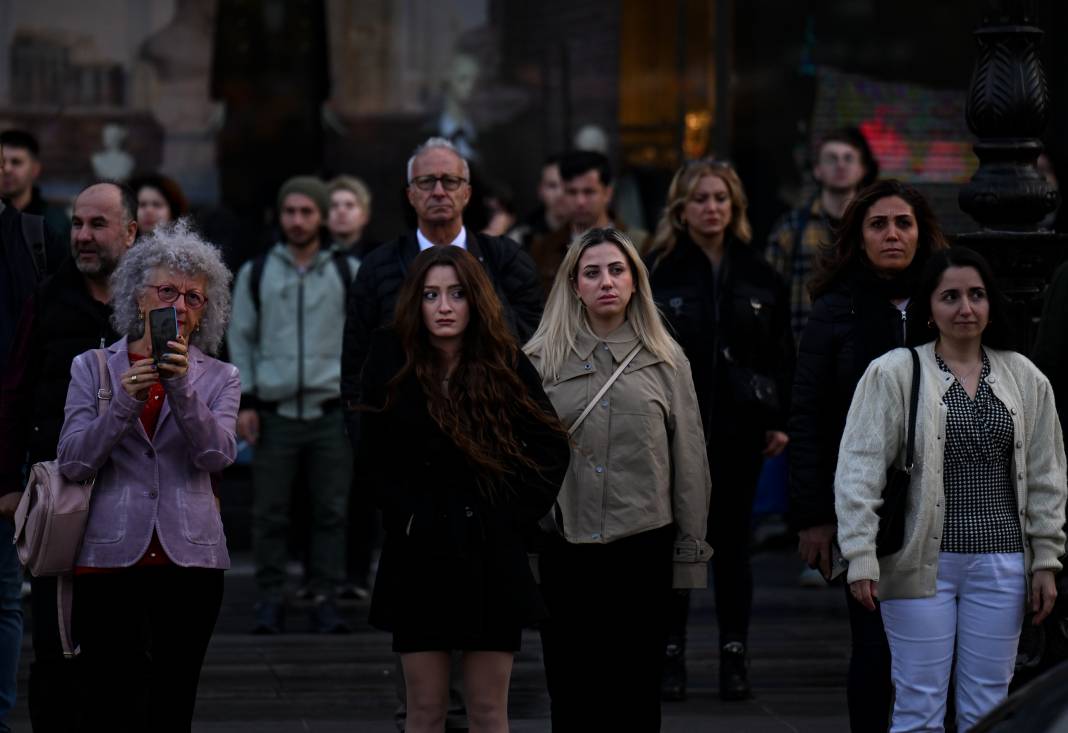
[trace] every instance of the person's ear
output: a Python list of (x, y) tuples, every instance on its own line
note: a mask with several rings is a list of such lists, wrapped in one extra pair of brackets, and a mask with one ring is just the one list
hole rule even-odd
[(136, 219), (131, 220), (125, 224), (126, 231), (124, 233), (124, 244), (127, 249), (131, 247), (136, 239), (138, 231), (138, 227)]

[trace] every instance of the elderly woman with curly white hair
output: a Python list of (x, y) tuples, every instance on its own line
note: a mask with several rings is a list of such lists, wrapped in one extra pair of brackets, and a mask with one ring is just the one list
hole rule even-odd
[[(190, 730), (201, 664), (221, 606), (224, 572), (230, 561), (210, 475), (233, 463), (236, 451), (235, 429), (240, 390), (237, 368), (210, 357), (222, 340), (230, 310), (230, 274), (216, 249), (181, 221), (160, 227), (130, 250), (112, 276), (113, 324), (122, 338), (104, 349), (111, 395), (106, 407), (98, 408), (98, 391), (102, 382), (96, 354), (87, 351), (74, 360), (58, 451), (59, 468), (70, 481), (94, 480), (87, 527), (74, 576), (73, 636), (82, 651), (78, 659), (83, 730)], [(162, 307), (174, 307), (178, 325), (178, 338), (167, 343), (167, 352), (154, 361), (149, 312)]]

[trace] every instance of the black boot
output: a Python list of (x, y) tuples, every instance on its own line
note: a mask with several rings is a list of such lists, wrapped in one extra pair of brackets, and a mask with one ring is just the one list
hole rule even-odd
[(329, 634), (346, 634), (351, 633), (351, 628), (339, 612), (333, 599), (325, 596), (316, 596), (310, 614), (312, 633)]
[(265, 635), (273, 635), (282, 633), (284, 626), (284, 607), (280, 600), (265, 600), (256, 604), (254, 610), (255, 623), (251, 631), (252, 634)]
[(685, 663), (685, 640), (672, 639), (668, 641), (665, 648), (661, 687), (661, 700), (666, 701), (682, 701), (686, 699), (687, 683), (687, 675)]
[(725, 701), (736, 701), (751, 698), (751, 689), (747, 673), (748, 662), (745, 645), (738, 641), (732, 641), (723, 645), (720, 652), (720, 698)]

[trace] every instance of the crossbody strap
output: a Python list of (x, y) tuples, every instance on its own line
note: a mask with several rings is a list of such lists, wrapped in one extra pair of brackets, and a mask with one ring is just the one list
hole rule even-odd
[(910, 401), (909, 424), (907, 437), (905, 471), (910, 474), (914, 465), (915, 439), (919, 392), (921, 377), (921, 372), (919, 356), (915, 348), (910, 348), (913, 365), (913, 369)]
[(617, 379), (636, 356), (642, 348), (640, 341), (628, 354), (592, 399), (583, 411), (568, 429), (569, 435), (573, 435), (581, 424)]

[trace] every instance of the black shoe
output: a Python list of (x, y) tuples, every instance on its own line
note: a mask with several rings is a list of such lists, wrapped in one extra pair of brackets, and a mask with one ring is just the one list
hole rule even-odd
[(323, 634), (346, 634), (351, 632), (351, 628), (339, 613), (333, 599), (322, 596), (318, 596), (311, 611), (312, 632)]
[(687, 685), (687, 675), (685, 663), (685, 645), (669, 642), (665, 648), (664, 662), (661, 685), (661, 700), (666, 701), (682, 701), (686, 699)]
[(745, 646), (742, 642), (734, 641), (723, 645), (720, 654), (720, 698), (725, 701), (735, 701), (748, 699), (752, 696), (751, 689), (747, 674), (748, 663)]
[(257, 603), (254, 610), (255, 616), (255, 624), (250, 633), (261, 635), (272, 635), (282, 633), (283, 628), (284, 610), (280, 601), (262, 601)]

